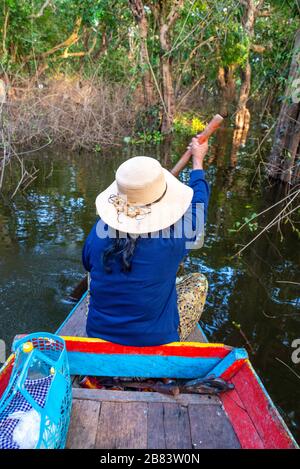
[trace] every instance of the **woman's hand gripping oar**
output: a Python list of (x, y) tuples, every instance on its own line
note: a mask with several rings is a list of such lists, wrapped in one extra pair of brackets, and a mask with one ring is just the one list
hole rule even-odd
[[(224, 119), (220, 114), (216, 114), (203, 131), (197, 137), (199, 144), (202, 144), (209, 139), (209, 138), (220, 126)], [(179, 173), (184, 169), (189, 162), (192, 155), (190, 148), (182, 155), (182, 156), (171, 171), (172, 174), (176, 177), (178, 177)]]

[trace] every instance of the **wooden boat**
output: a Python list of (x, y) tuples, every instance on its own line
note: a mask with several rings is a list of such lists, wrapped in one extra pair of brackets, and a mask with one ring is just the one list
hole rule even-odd
[[(86, 307), (86, 296), (85, 294), (56, 332), (66, 340), (71, 375), (125, 376), (188, 378), (204, 377), (213, 374), (226, 380), (234, 385), (234, 389), (218, 395), (187, 394), (183, 393), (176, 396), (171, 396), (155, 392), (129, 391), (116, 391), (97, 389), (81, 389), (73, 379), (73, 397), (72, 414), (67, 443), (67, 448), (146, 448), (150, 449), (255, 448), (259, 449), (284, 448), (298, 448), (296, 443), (260, 380), (249, 362), (246, 351), (221, 344), (209, 343), (200, 327), (191, 334), (187, 341), (152, 347), (128, 347), (85, 337)], [(7, 386), (15, 358), (11, 355), (0, 371), (0, 397)]]

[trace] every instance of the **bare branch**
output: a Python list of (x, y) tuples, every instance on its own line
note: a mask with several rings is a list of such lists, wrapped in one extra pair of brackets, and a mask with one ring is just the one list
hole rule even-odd
[(172, 26), (173, 24), (179, 16), (180, 15), (180, 11), (182, 8), (184, 4), (184, 0), (175, 0), (167, 17), (166, 22), (167, 30), (169, 30)]
[(267, 49), (267, 47), (262, 45), (256, 44), (251, 44), (250, 49), (251, 47), (251, 50), (257, 53), (262, 53), (266, 51)]
[(299, 375), (286, 363), (277, 357), (275, 357), (276, 360), (288, 368), (296, 377), (300, 379), (300, 375)]
[(177, 105), (178, 109), (183, 102), (191, 93), (200, 83), (205, 77), (205, 75), (202, 75), (193, 85), (181, 98)]
[(43, 14), (45, 9), (48, 7), (51, 2), (51, 0), (46, 0), (42, 6), (41, 7), (38, 13), (34, 14), (29, 16), (29, 18), (34, 19), (41, 17)]
[[(80, 38), (79, 34), (80, 26), (81, 28), (82, 18), (80, 17), (79, 16), (76, 20), (74, 29), (70, 36), (64, 41), (61, 43), (55, 46), (49, 50), (35, 57), (38, 58), (44, 58), (55, 53), (56, 52), (61, 49), (70, 47), (71, 46), (78, 42), (79, 38)], [(31, 60), (32, 56), (30, 55), (23, 58), (23, 63), (25, 63)]]
[(5, 15), (3, 27), (2, 40), (2, 44), (3, 54), (6, 54), (7, 50), (6, 49), (6, 43), (7, 31), (9, 16), (9, 9), (7, 8)]
[(177, 80), (175, 93), (177, 96), (179, 86), (180, 86), (182, 79), (183, 76), (187, 68), (187, 67), (195, 55), (198, 49), (205, 45), (208, 45), (215, 39), (212, 35), (211, 37), (203, 41), (199, 42), (193, 49), (189, 55), (189, 56), (183, 64), (181, 68), (181, 71), (179, 76)]
[(288, 219), (289, 215), (290, 215), (299, 209), (300, 205), (297, 206), (291, 210), (287, 213), (286, 211), (288, 206), (291, 205), (294, 200), (299, 196), (300, 190), (298, 190), (293, 196), (286, 204), (282, 210), (269, 222), (267, 226), (266, 226), (249, 242), (234, 255), (238, 256), (247, 248), (257, 239), (264, 233), (277, 224), (279, 225), (282, 220)]
[(97, 41), (97, 37), (95, 36), (93, 39), (91, 47), (86, 51), (72, 52), (68, 52), (68, 48), (64, 49), (66, 50), (58, 57), (64, 58), (73, 57), (81, 57), (90, 55), (93, 51), (96, 45)]
[(144, 6), (142, 0), (129, 0), (129, 5), (135, 18), (137, 22), (142, 20), (142, 19), (145, 15)]
[(265, 10), (258, 12), (257, 16), (260, 17), (270, 17), (271, 15), (271, 11), (269, 10)]

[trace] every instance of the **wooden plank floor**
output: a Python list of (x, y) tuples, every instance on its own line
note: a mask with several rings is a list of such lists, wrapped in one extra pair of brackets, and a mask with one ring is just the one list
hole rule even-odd
[(57, 331), (61, 336), (66, 336), (86, 337), (86, 313), (87, 309), (86, 302), (86, 298), (84, 298), (77, 307), (73, 314), (67, 319)]
[[(62, 336), (67, 336), (86, 337), (86, 313), (87, 309), (86, 304), (86, 300), (85, 297), (78, 306), (75, 311), (67, 320), (57, 331), (58, 334)], [(207, 342), (206, 336), (204, 336), (199, 328), (196, 328), (185, 341), (190, 342)]]
[(175, 398), (157, 393), (120, 391), (110, 391), (79, 389), (74, 389), (71, 421), (68, 435), (67, 448), (79, 448), (124, 449), (132, 448), (149, 449), (169, 449), (240, 448), (239, 442), (225, 413), (218, 397), (182, 394)]

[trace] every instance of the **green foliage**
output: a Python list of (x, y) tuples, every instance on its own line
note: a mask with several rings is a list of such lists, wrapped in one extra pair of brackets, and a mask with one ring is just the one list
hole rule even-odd
[(277, 0), (272, 0), (271, 5), (272, 10), (270, 16), (258, 18), (255, 26), (256, 35), (255, 42), (265, 46), (265, 51), (261, 54), (252, 53), (252, 59), (251, 63), (253, 71), (252, 75), (253, 85), (253, 89), (258, 89), (257, 96), (261, 92), (261, 88), (268, 89), (277, 91), (278, 98), (284, 93), (293, 49), (293, 44), (296, 31), (299, 26), (299, 16), (297, 17), (294, 7), (293, 2), (284, 2)]
[(155, 105), (144, 108), (137, 112), (136, 117), (135, 126), (135, 130), (134, 128), (136, 134), (140, 134), (149, 135), (154, 133), (159, 130), (161, 122), (161, 118), (159, 106)]
[(247, 60), (249, 55), (250, 41), (249, 37), (245, 33), (243, 28), (240, 24), (233, 23), (229, 27), (224, 33), (224, 42), (222, 47), (221, 58), (221, 62), (223, 66), (231, 66), (229, 65), (243, 66)]
[(96, 144), (94, 150), (97, 154), (98, 153), (102, 151), (102, 148), (100, 144)]
[(119, 83), (124, 82), (128, 82), (131, 77), (131, 71), (130, 67), (126, 49), (124, 47), (120, 47), (117, 49), (113, 48), (108, 50), (108, 53), (102, 56), (99, 61), (98, 70), (98, 75), (100, 75), (109, 81)]
[(235, 233), (241, 230), (246, 225), (250, 232), (254, 232), (258, 229), (258, 225), (257, 221), (252, 221), (257, 218), (257, 213), (253, 212), (250, 216), (242, 218), (242, 223), (241, 221), (237, 221), (234, 223), (233, 228), (229, 229), (228, 230), (229, 233)]

